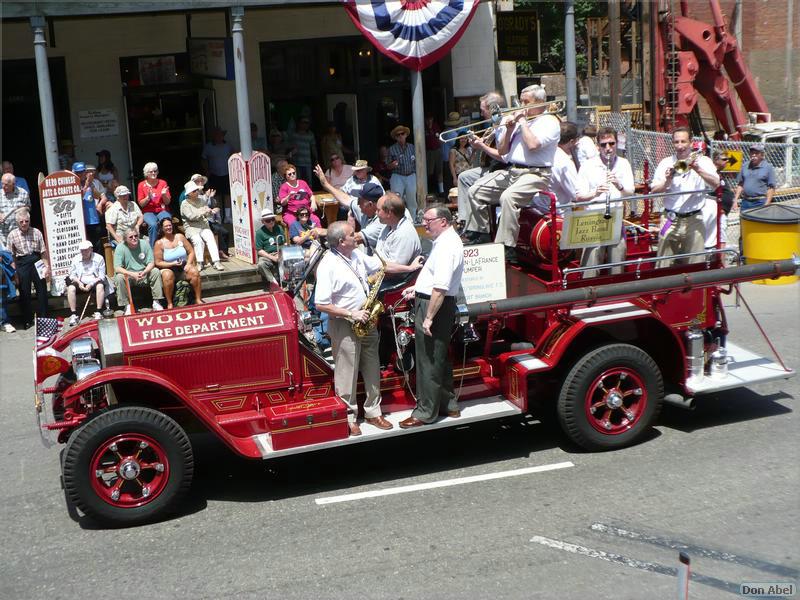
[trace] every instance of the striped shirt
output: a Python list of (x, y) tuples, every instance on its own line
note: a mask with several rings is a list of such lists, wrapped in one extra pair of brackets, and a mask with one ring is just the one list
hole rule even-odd
[(415, 162), (415, 152), (413, 144), (407, 143), (402, 148), (398, 142), (389, 147), (390, 162), (396, 160), (399, 162), (393, 173), (403, 176), (414, 175), (416, 171)]
[(12, 230), (9, 234), (7, 240), (7, 246), (9, 250), (15, 258), (22, 256), (29, 255), (35, 252), (45, 253), (46, 249), (42, 233), (37, 229), (30, 226), (24, 234), (19, 228)]

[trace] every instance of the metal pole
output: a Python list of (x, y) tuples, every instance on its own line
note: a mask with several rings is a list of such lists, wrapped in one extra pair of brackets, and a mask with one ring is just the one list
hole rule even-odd
[(45, 153), (48, 174), (59, 170), (57, 135), (54, 113), (53, 102), (44, 29), (46, 24), (45, 18), (40, 16), (34, 16), (29, 19), (33, 31), (35, 59), (40, 105), (40, 110), (42, 122)]
[(619, 0), (608, 0), (609, 42), (610, 84), (610, 101), (611, 111), (616, 113), (620, 112), (621, 104), (621, 55), (620, 32), (620, 7)]
[[(424, 109), (422, 79), (421, 71), (411, 70), (412, 99), (412, 128), (414, 139), (416, 170), (417, 204), (418, 209), (424, 210), (424, 204), (427, 193), (427, 169), (426, 162), (425, 139)], [(412, 215), (415, 222), (418, 215)]]
[(230, 7), (231, 28), (233, 43), (235, 82), (238, 124), (241, 154), (245, 161), (249, 161), (252, 153), (252, 144), (250, 130), (250, 114), (248, 98), (243, 29), (244, 7), (240, 6)]
[(574, 0), (566, 0), (565, 5), (565, 21), (564, 25), (565, 37), (565, 64), (566, 86), (566, 98), (567, 116), (568, 120), (574, 123), (577, 122), (577, 95), (576, 72), (575, 22)]

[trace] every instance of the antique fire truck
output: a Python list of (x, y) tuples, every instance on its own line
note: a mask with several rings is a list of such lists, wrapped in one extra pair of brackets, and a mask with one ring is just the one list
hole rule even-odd
[[(706, 393), (793, 376), (796, 372), (731, 342), (722, 301), (740, 282), (795, 274), (800, 264), (796, 259), (724, 268), (723, 249), (704, 253), (697, 263), (658, 268), (648, 227), (626, 224), (628, 259), (610, 272), (587, 277), (573, 257), (558, 246), (560, 219), (554, 211), (546, 218), (524, 210), (518, 248), (521, 265), (505, 265), (506, 299), (461, 304), (450, 353), (462, 416), (444, 417), (426, 427), (403, 430), (396, 425), (414, 408), (414, 314), (401, 298), (403, 282), (382, 292), (386, 312), (380, 319), (382, 408), (395, 427), (387, 432), (364, 423), (361, 437), (348, 437), (346, 405), (333, 392), (333, 367), (318, 350), (305, 312), (299, 309), (293, 292), (308, 271), (301, 255), (284, 251), (284, 287), (260, 295), (80, 324), (37, 347), (34, 354), (35, 405), (44, 441), (66, 444), (62, 454), (63, 484), (68, 502), (96, 522), (124, 526), (154, 519), (174, 510), (193, 479), (193, 453), (188, 432), (208, 430), (241, 457), (267, 459), (426, 432), (492, 419), (522, 415), (543, 408), (542, 414), (553, 414), (570, 441), (590, 451), (614, 450), (638, 442), (649, 432), (664, 401), (687, 405)], [(475, 254), (479, 247), (465, 247), (465, 253)]]

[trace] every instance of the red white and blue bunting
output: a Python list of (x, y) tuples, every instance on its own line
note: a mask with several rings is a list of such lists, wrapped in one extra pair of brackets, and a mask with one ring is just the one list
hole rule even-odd
[(354, 23), (379, 51), (406, 68), (421, 71), (445, 56), (461, 37), (475, 12), (480, 0), (343, 0), (345, 7)]

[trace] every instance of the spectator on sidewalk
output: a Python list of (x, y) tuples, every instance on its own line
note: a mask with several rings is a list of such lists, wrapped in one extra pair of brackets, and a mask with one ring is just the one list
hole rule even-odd
[(257, 270), (261, 277), (265, 291), (269, 291), (271, 284), (279, 280), (278, 265), (280, 257), (280, 247), (286, 244), (286, 240), (283, 228), (276, 223), (275, 215), (271, 209), (265, 208), (261, 213), (262, 226), (256, 233), (255, 239), (258, 259)]
[(171, 220), (163, 220), (158, 224), (157, 240), (153, 251), (155, 264), (160, 271), (164, 295), (167, 303), (167, 309), (173, 308), (174, 294), (178, 283), (182, 281), (188, 282), (194, 292), (196, 304), (202, 302), (201, 278), (196, 259), (195, 251), (192, 245), (183, 234), (175, 231)]
[(149, 245), (151, 249), (155, 242), (158, 221), (165, 218), (173, 218), (169, 208), (172, 198), (166, 181), (158, 178), (159, 171), (158, 166), (155, 162), (147, 162), (143, 169), (145, 179), (137, 185), (137, 201), (148, 227)]
[(774, 168), (765, 158), (765, 146), (759, 142), (750, 146), (750, 160), (742, 166), (737, 179), (737, 184), (734, 195), (732, 210), (736, 210), (741, 197), (741, 211), (770, 204), (773, 197), (776, 185), (776, 181)]
[(17, 330), (10, 322), (7, 311), (8, 302), (17, 296), (15, 283), (16, 273), (13, 256), (0, 241), (0, 327), (7, 333), (13, 333)]
[(294, 163), (297, 169), (299, 179), (311, 182), (312, 166), (318, 162), (315, 134), (310, 130), (310, 118), (307, 116), (302, 116), (297, 123), (297, 128), (290, 137), (290, 143), (294, 148)]
[(120, 185), (115, 188), (114, 193), (116, 200), (108, 209), (105, 214), (106, 228), (109, 235), (109, 240), (113, 248), (124, 243), (124, 232), (129, 229), (133, 229), (138, 232), (143, 222), (144, 217), (138, 205), (130, 199), (131, 195), (130, 190), (125, 185)]
[(411, 214), (414, 221), (418, 222), (416, 190), (416, 169), (415, 150), (413, 144), (406, 142), (412, 131), (407, 127), (398, 124), (391, 132), (391, 137), (397, 142), (389, 148), (389, 157), (390, 161), (387, 166), (392, 172), (390, 180), (390, 189), (403, 198), (405, 204)]
[(21, 189), (25, 190), (30, 196), (30, 189), (26, 179), (15, 174), (13, 162), (4, 160), (2, 162), (2, 174), (10, 173), (15, 176), (16, 181), (16, 185)]
[(93, 313), (93, 319), (98, 320), (102, 319), (101, 308), (104, 304), (105, 298), (113, 292), (113, 287), (107, 277), (104, 259), (97, 253), (93, 252), (92, 241), (84, 240), (79, 243), (79, 253), (72, 260), (69, 273), (66, 278), (67, 299), (71, 315), (69, 321), (70, 326), (76, 325), (79, 320), (77, 312), (77, 291), (95, 294), (96, 309)]
[(213, 268), (219, 271), (225, 270), (220, 261), (219, 250), (208, 220), (209, 216), (213, 214), (213, 209), (208, 206), (204, 198), (199, 197), (203, 188), (194, 181), (189, 181), (183, 186), (186, 193), (186, 200), (181, 206), (181, 214), (183, 218), (186, 236), (192, 243), (199, 264), (203, 264), (205, 251), (207, 246)]
[(114, 278), (114, 284), (117, 290), (118, 305), (124, 310), (126, 315), (131, 314), (131, 300), (128, 293), (128, 285), (138, 287), (148, 287), (152, 295), (152, 309), (158, 311), (163, 310), (163, 307), (159, 301), (163, 298), (162, 280), (159, 269), (155, 266), (154, 254), (146, 239), (140, 239), (138, 231), (134, 230), (128, 230), (123, 235), (124, 243), (117, 246), (114, 253), (114, 269), (116, 274)]
[(1, 178), (2, 186), (0, 190), (0, 242), (7, 247), (7, 237), (11, 230), (17, 226), (17, 214), (21, 209), (30, 207), (30, 198), (28, 192), (16, 185), (16, 179), (14, 175), (10, 173), (4, 173)]
[(225, 139), (226, 131), (217, 125), (212, 132), (212, 140), (204, 145), (201, 156), (204, 171), (208, 177), (209, 187), (216, 190), (220, 207), (223, 212), (223, 222), (231, 222), (230, 212), (231, 210), (228, 165), (228, 159), (236, 151)]
[(35, 286), (38, 306), (37, 316), (42, 317), (47, 315), (48, 306), (47, 285), (46, 281), (50, 279), (50, 268), (47, 249), (41, 231), (30, 226), (30, 211), (26, 208), (22, 208), (17, 211), (16, 219), (17, 227), (9, 233), (6, 244), (13, 257), (18, 279), (20, 302), (23, 314), (24, 328), (28, 329), (33, 323), (33, 318), (31, 302), (31, 285)]

